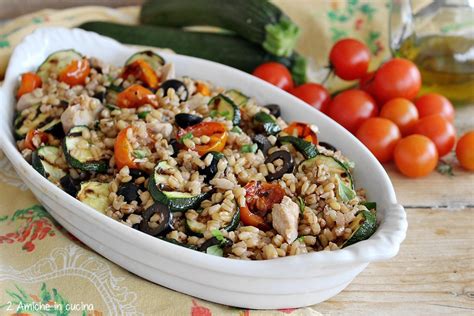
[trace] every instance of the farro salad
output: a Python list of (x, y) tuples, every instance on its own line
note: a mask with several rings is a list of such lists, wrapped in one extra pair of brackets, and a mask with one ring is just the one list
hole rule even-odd
[(235, 89), (227, 90), (208, 82), (193, 78), (176, 76), (173, 64), (151, 51), (138, 52), (130, 57), (122, 67), (115, 67), (95, 58), (88, 58), (73, 50), (63, 50), (51, 54), (35, 72), (22, 74), (18, 90), (14, 128), (18, 148), (24, 157), (40, 174), (72, 196), (102, 213), (134, 229), (169, 242), (209, 254), (231, 258), (256, 260), (269, 259), (317, 251), (339, 249), (370, 237), (376, 229), (376, 203), (367, 202), (363, 188), (356, 191), (351, 173), (353, 163), (329, 143), (318, 142), (317, 126), (300, 122), (286, 123), (281, 116), (278, 104), (258, 105), (254, 99)]

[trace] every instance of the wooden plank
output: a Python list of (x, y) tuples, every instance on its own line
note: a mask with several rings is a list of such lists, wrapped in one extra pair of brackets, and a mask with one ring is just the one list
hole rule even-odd
[(402, 245), (399, 255), (388, 262), (373, 263), (364, 271), (342, 292), (332, 299), (312, 307), (317, 311), (327, 315), (437, 315), (441, 314), (460, 315), (474, 315), (474, 237), (472, 233), (474, 228), (474, 208), (456, 210), (436, 209), (432, 210), (420, 209), (408, 209), (409, 228), (407, 238)]

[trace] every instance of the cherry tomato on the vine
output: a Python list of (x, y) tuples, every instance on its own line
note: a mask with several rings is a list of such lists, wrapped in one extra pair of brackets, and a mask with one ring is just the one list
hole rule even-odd
[(328, 108), (328, 115), (352, 133), (355, 133), (361, 124), (368, 118), (376, 116), (378, 112), (374, 99), (368, 94), (362, 90), (352, 89), (341, 92), (334, 98)]
[(453, 148), (455, 144), (456, 138), (456, 132), (454, 126), (450, 122), (440, 115), (432, 115), (420, 119), (413, 129), (413, 133), (423, 135), (429, 138), (433, 141), (436, 146), (438, 152), (439, 158), (449, 153)]
[(463, 135), (459, 140), (456, 147), (456, 155), (459, 162), (461, 166), (465, 169), (470, 171), (474, 171), (474, 130), (472, 130)]
[(454, 109), (452, 103), (445, 97), (439, 94), (433, 93), (428, 93), (416, 99), (415, 104), (418, 110), (420, 118), (435, 114), (439, 114), (443, 116), (452, 123), (454, 119)]
[(307, 83), (289, 90), (290, 93), (317, 109), (325, 113), (330, 102), (330, 95), (324, 86), (314, 83)]
[(414, 63), (408, 60), (399, 58), (394, 58), (385, 63), (376, 71), (373, 83), (375, 96), (377, 100), (383, 104), (389, 100), (394, 98), (401, 97), (411, 100), (417, 95), (421, 87), (421, 75), (418, 69)]
[(418, 113), (417, 109), (414, 104), (410, 101), (406, 99), (402, 98), (396, 98), (391, 100), (384, 104), (380, 112), (380, 117), (388, 119), (395, 123), (399, 128), (402, 135), (409, 135), (414, 126), (418, 120)]
[(387, 162), (392, 159), (395, 146), (401, 137), (399, 129), (392, 121), (384, 118), (369, 118), (363, 123), (357, 131), (356, 136), (372, 153), (381, 163)]
[(276, 62), (268, 62), (258, 66), (253, 72), (252, 74), (257, 77), (270, 83), (284, 90), (288, 90), (294, 87), (293, 80), (290, 72), (283, 64)]
[(361, 78), (362, 76), (366, 74), (370, 60), (370, 52), (365, 44), (355, 39), (348, 38), (340, 40), (334, 44), (330, 52), (330, 56), (329, 57), (331, 66), (338, 77), (344, 80), (353, 80)]
[(428, 138), (426, 136), (414, 134), (400, 140), (395, 147), (394, 154), (394, 161), (399, 171), (406, 176), (411, 177), (422, 177), (427, 175), (434, 170), (438, 161), (438, 153), (435, 144)]

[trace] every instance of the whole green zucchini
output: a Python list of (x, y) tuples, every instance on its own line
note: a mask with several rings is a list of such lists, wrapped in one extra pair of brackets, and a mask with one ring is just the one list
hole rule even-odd
[(278, 57), (268, 53), (258, 46), (245, 40), (235, 36), (225, 34), (196, 32), (190, 32), (175, 28), (144, 25), (132, 26), (106, 22), (89, 22), (79, 26), (80, 28), (113, 38), (123, 43), (130, 44), (168, 48), (180, 54), (197, 57), (214, 61), (248, 72), (252, 72), (256, 67), (265, 62), (272, 61), (280, 62), (289, 68), (293, 76), (294, 81), (298, 84), (306, 82), (306, 60), (295, 52), (289, 57)]
[(287, 57), (291, 55), (295, 46), (299, 33), (299, 28), (276, 6), (266, 0), (148, 0), (143, 4), (140, 17), (140, 23), (176, 27), (211, 25), (229, 30), (250, 41), (260, 45), (266, 50), (274, 55)]

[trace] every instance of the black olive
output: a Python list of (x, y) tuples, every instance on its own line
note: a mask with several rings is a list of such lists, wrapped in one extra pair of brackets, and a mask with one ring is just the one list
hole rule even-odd
[(258, 134), (253, 137), (253, 142), (257, 144), (258, 148), (261, 150), (265, 157), (267, 155), (268, 151), (272, 146), (270, 142), (266, 136), (262, 134)]
[(326, 142), (320, 142), (317, 144), (329, 150), (336, 152), (337, 150), (337, 148), (330, 144)]
[(80, 186), (79, 181), (75, 180), (69, 175), (66, 175), (60, 179), (60, 183), (65, 192), (74, 197), (76, 197), (78, 190), (79, 192)]
[[(167, 205), (157, 202), (156, 202), (145, 210), (142, 215), (143, 218), (140, 224), (139, 230), (143, 232), (153, 236), (157, 236), (166, 232), (171, 229), (172, 215)], [(157, 213), (160, 217), (156, 224), (158, 224), (154, 227), (150, 227), (149, 222), (150, 218)]]
[(135, 180), (141, 177), (145, 177), (145, 178), (149, 175), (144, 171), (139, 169), (135, 169), (131, 168), (130, 170), (129, 168), (129, 175)]
[(281, 116), (281, 112), (280, 107), (278, 104), (269, 104), (264, 106), (265, 108), (269, 109), (270, 113), (271, 114), (275, 117), (277, 118)]
[(138, 201), (139, 197), (139, 196), (138, 192), (139, 188), (137, 185), (132, 182), (128, 182), (120, 185), (117, 191), (117, 195), (120, 195), (124, 197), (124, 201), (128, 203), (130, 203), (133, 201)]
[(224, 157), (222, 153), (216, 152), (208, 152), (203, 158), (204, 161), (208, 155), (212, 155), (212, 160), (210, 164), (210, 165), (200, 169), (200, 174), (204, 175), (204, 181), (207, 183), (214, 178), (214, 177), (217, 172), (217, 166), (220, 159)]
[(185, 113), (180, 113), (176, 115), (175, 116), (175, 122), (179, 127), (184, 128), (195, 125), (201, 122), (202, 122), (203, 118), (199, 116), (191, 114)]
[(173, 88), (181, 101), (185, 101), (188, 99), (189, 93), (184, 83), (181, 81), (174, 79), (169, 79), (171, 80), (167, 80), (161, 84), (160, 89), (163, 89), (164, 96), (168, 95), (167, 94), (168, 89)]
[(201, 251), (206, 252), (207, 248), (217, 245), (221, 248), (225, 248), (230, 247), (233, 245), (232, 239), (231, 241), (229, 238), (224, 237), (220, 238), (221, 240), (215, 237), (212, 237), (206, 241), (200, 246), (198, 250)]
[(102, 91), (100, 92), (96, 92), (92, 97), (97, 99), (102, 103), (104, 103), (106, 99), (106, 91)]
[(283, 165), (277, 170), (273, 173), (269, 173), (266, 177), (266, 180), (270, 182), (271, 181), (278, 179), (280, 179), (284, 174), (293, 172), (294, 167), (294, 163), (293, 159), (291, 155), (288, 151), (283, 150), (279, 150), (279, 151), (274, 152), (269, 156), (265, 159), (265, 164), (270, 163), (278, 159), (282, 159), (283, 163)]
[(173, 155), (172, 153), (171, 157), (176, 158), (179, 152), (179, 142), (175, 139), (170, 139), (169, 144), (170, 146), (171, 144), (173, 151)]
[(131, 226), (133, 229), (140, 230), (140, 224), (138, 223), (136, 223)]

